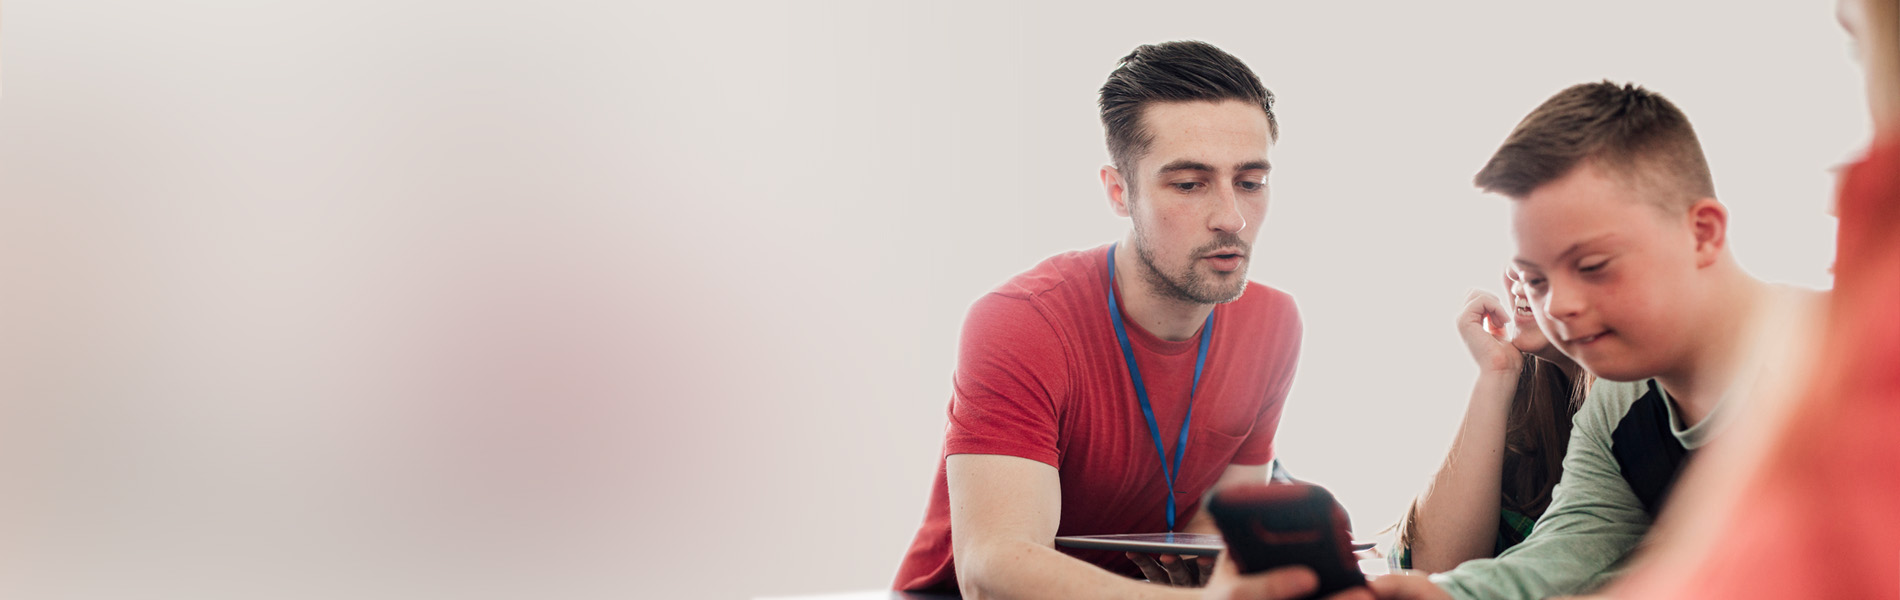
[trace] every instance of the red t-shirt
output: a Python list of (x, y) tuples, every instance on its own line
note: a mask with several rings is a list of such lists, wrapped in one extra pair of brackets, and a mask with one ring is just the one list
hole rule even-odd
[[(1062, 513), (1057, 535), (1165, 532), (1166, 489), (1160, 462), (1115, 335), (1108, 310), (1107, 246), (1055, 255), (976, 301), (964, 323), (942, 454), (1002, 454), (1036, 460), (1059, 469)], [(1193, 411), (1187, 449), (1174, 485), (1178, 525), (1197, 513), (1201, 497), (1229, 464), (1260, 465), (1273, 458), (1273, 438), (1296, 363), (1302, 329), (1290, 295), (1251, 281), (1240, 299), (1214, 308), (1214, 330)], [(1168, 453), (1173, 454), (1187, 406), (1199, 338), (1170, 343), (1149, 333), (1123, 317)], [(955, 587), (945, 466), (940, 458), (924, 521), (898, 572), (894, 588), (911, 590)], [(1061, 550), (1107, 569), (1133, 576), (1140, 572), (1120, 552)]]
[(1850, 169), (1842, 187), (1834, 289), (1820, 360), (1800, 402), (1763, 462), (1738, 475), (1745, 481), (1718, 533), (1692, 556), (1665, 556), (1613, 591), (1620, 598), (1751, 599), (1787, 598), (1900, 599), (1900, 443), (1900, 235), (1900, 134), (1877, 144), (1867, 157)]

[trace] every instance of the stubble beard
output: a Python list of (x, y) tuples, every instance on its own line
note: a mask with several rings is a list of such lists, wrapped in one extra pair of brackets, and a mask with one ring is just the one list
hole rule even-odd
[(1143, 278), (1155, 292), (1170, 300), (1199, 304), (1217, 304), (1231, 302), (1241, 297), (1246, 289), (1246, 270), (1251, 261), (1243, 261), (1242, 266), (1235, 272), (1236, 279), (1232, 284), (1224, 285), (1206, 280), (1194, 266), (1201, 255), (1225, 247), (1235, 247), (1246, 249), (1250, 247), (1239, 236), (1224, 232), (1214, 241), (1199, 248), (1190, 254), (1188, 266), (1179, 273), (1166, 273), (1157, 264), (1152, 250), (1147, 244), (1138, 220), (1134, 226), (1136, 255), (1144, 267)]

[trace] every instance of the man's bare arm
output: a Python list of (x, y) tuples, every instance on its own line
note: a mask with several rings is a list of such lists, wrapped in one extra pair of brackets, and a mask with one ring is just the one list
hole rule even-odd
[(1197, 598), (1198, 591), (1139, 582), (1104, 570), (1055, 550), (1052, 543), (1060, 521), (1061, 491), (1057, 469), (1037, 461), (1012, 456), (960, 454), (945, 459), (950, 506), (953, 559), (961, 593), (967, 598)]
[[(954, 562), (961, 594), (966, 598), (1086, 598), (1131, 599), (1164, 598), (1226, 600), (1286, 600), (1308, 596), (1317, 586), (1317, 577), (1305, 567), (1289, 567), (1252, 575), (1239, 575), (1225, 556), (1216, 566), (1215, 574), (1206, 589), (1178, 588), (1136, 581), (1104, 570), (1056, 551), (1052, 543), (1059, 523), (1060, 485), (1056, 469), (1040, 462), (1011, 456), (966, 454), (947, 457), (946, 463), (951, 509)], [(1362, 587), (1331, 596), (1329, 600), (1368, 599), (1371, 595)], [(1246, 471), (1223, 473), (1244, 476)]]

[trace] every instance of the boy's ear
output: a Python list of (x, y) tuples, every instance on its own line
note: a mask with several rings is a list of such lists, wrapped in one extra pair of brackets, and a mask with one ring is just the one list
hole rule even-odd
[(1113, 165), (1104, 165), (1100, 171), (1100, 177), (1112, 208), (1118, 216), (1127, 217), (1131, 215), (1127, 201), (1128, 183)]
[(1705, 197), (1696, 201), (1688, 210), (1686, 217), (1694, 237), (1696, 258), (1696, 267), (1703, 268), (1716, 263), (1726, 246), (1726, 238), (1727, 214), (1726, 207), (1714, 198)]

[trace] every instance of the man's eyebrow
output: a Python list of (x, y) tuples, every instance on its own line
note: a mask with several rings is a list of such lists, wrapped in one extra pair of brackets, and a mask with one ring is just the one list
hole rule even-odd
[[(1181, 159), (1166, 164), (1159, 169), (1157, 173), (1167, 173), (1179, 171), (1197, 171), (1212, 172), (1217, 171), (1214, 167), (1205, 163), (1186, 159)], [(1236, 172), (1242, 172), (1256, 170), (1271, 170), (1271, 165), (1264, 159), (1242, 163), (1236, 166)]]
[[(1557, 256), (1556, 262), (1561, 262), (1566, 258), (1588, 245), (1593, 244), (1610, 237), (1614, 236), (1616, 232), (1609, 232), (1577, 242), (1571, 245), (1562, 253)], [(1514, 257), (1512, 262), (1521, 267), (1530, 268), (1541, 268), (1541, 266), (1529, 260), (1519, 257)]]
[(1200, 162), (1185, 159), (1180, 159), (1175, 161), (1168, 163), (1159, 169), (1158, 173), (1167, 173), (1186, 170), (1212, 172), (1216, 170), (1211, 166)]

